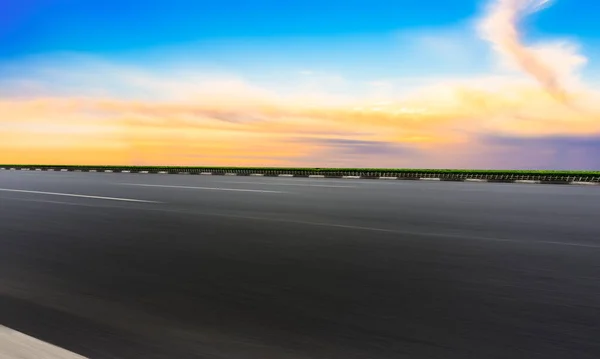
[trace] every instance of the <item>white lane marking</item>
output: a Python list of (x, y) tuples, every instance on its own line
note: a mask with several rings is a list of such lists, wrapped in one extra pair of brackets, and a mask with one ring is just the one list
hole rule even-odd
[(25, 190), (12, 189), (0, 188), (0, 191), (9, 192), (25, 193), (38, 194), (60, 196), (73, 197), (95, 199), (107, 200), (118, 201), (130, 202), (149, 203), (160, 203), (162, 202), (143, 200), (126, 198), (97, 196), (76, 194), (64, 193), (60, 193), (39, 191)]
[(463, 180), (466, 182), (488, 182), (488, 180), (486, 179), (479, 179), (467, 178)]
[(441, 181), (441, 178), (419, 178), (419, 180), (426, 181)]
[(306, 183), (276, 183), (278, 182), (272, 183), (266, 182), (246, 181), (229, 181), (225, 182), (220, 182), (223, 183), (238, 184), (236, 183), (245, 184), (255, 184), (264, 185), (287, 186), (292, 186), (313, 187), (337, 188), (356, 188), (356, 186), (340, 185), (325, 185)]
[(535, 180), (515, 180), (514, 183), (529, 184), (539, 184), (542, 182)]
[[(286, 179), (279, 177), (265, 177), (260, 181), (264, 181), (269, 180), (268, 184), (285, 183), (323, 183), (332, 184), (349, 185), (349, 183), (365, 185), (367, 184), (382, 185), (398, 185), (401, 181), (391, 181), (367, 179), (357, 178), (350, 182), (348, 179), (336, 178), (319, 178), (297, 177)], [(230, 183), (238, 183), (237, 181), (233, 182)]]
[(191, 189), (207, 190), (226, 191), (248, 192), (267, 193), (287, 193), (280, 191), (263, 190), (243, 189), (228, 188), (214, 187), (209, 187), (187, 186), (164, 185), (140, 184), (128, 183), (119, 183), (122, 185), (136, 186), (147, 187), (172, 188)]
[(600, 185), (600, 182), (584, 182), (574, 181), (569, 183), (572, 185)]
[(172, 212), (186, 214), (222, 217), (271, 222), (290, 223), (304, 225), (345, 229), (358, 230), (416, 236), (458, 239), (497, 242), (503, 242), (525, 244), (536, 244), (555, 245), (573, 247), (594, 248), (599, 249), (600, 245), (581, 243), (573, 243), (553, 241), (528, 241), (516, 239), (506, 238), (489, 237), (474, 235), (445, 233), (433, 232), (421, 232), (405, 230), (372, 227), (340, 224), (323, 222), (306, 221), (280, 218), (262, 217), (239, 215), (202, 212), (196, 211), (172, 210), (167, 210), (159, 208), (139, 208), (143, 210)]
[[(137, 207), (133, 208), (110, 205), (93, 205), (82, 203), (75, 203), (52, 201), (44, 201), (30, 200), (33, 202), (42, 202), (94, 208), (105, 208), (131, 210), (132, 209), (149, 211), (213, 217), (232, 218), (270, 222), (287, 223), (323, 227), (357, 230), (415, 236), (458, 239), (497, 242), (503, 242), (523, 244), (539, 244), (586, 248), (600, 249), (600, 245), (583, 243), (573, 243), (553, 241), (529, 241), (516, 239), (506, 238), (489, 237), (474, 235), (431, 232), (421, 232), (405, 230), (360, 226), (321, 222), (306, 221), (282, 218), (262, 217), (227, 214), (208, 212), (173, 209), (169, 209), (157, 207)], [(29, 201), (24, 199), (5, 198), (9, 200), (22, 201)]]
[[(2, 200), (6, 200), (22, 202), (46, 203), (53, 204), (67, 205), (76, 206), (80, 206), (96, 208), (98, 207), (103, 208), (114, 208), (111, 206), (98, 206), (73, 202), (54, 201), (50, 200), (32, 199), (17, 198), (3, 197)], [(2, 359), (2, 357), (0, 357), (0, 359)], [(120, 207), (115, 207), (118, 208)]]
[(42, 341), (22, 333), (0, 325), (0, 358), (41, 359), (85, 359), (86, 357), (79, 355), (59, 347)]
[[(150, 211), (214, 217), (231, 218), (269, 222), (288, 223), (302, 225), (366, 231), (426, 237), (446, 238), (455, 239), (471, 240), (497, 242), (503, 242), (523, 244), (539, 244), (600, 249), (600, 245), (583, 243), (573, 243), (553, 241), (528, 241), (516, 239), (506, 238), (489, 237), (474, 235), (431, 232), (422, 232), (406, 230), (371, 227), (322, 222), (306, 221), (282, 218), (263, 217), (240, 215), (217, 213), (211, 212), (193, 211), (173, 209), (168, 209), (157, 207), (140, 207), (135, 209)], [(92, 207), (98, 207), (124, 209), (130, 209), (130, 208), (105, 205)], [(83, 204), (72, 204), (91, 207), (93, 206)]]

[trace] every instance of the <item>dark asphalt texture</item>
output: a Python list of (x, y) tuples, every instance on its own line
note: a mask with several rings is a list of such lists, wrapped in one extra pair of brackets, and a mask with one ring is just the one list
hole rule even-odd
[[(499, 358), (600, 358), (600, 187), (544, 185), (206, 176), (2, 171), (0, 175), (0, 324), (91, 358), (338, 358), (342, 359)], [(12, 189), (157, 201), (148, 203), (6, 191)], [(199, 188), (153, 187), (167, 185)]]

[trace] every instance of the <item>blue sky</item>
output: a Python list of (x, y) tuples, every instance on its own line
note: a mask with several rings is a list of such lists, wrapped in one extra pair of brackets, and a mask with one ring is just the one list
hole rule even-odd
[(21, 1), (4, 1), (1, 9), (3, 14), (3, 54), (14, 55), (61, 50), (89, 51), (107, 53), (126, 51), (136, 48), (150, 48), (167, 44), (228, 39), (255, 38), (270, 38), (276, 41), (282, 37), (328, 37), (371, 34), (384, 34), (406, 28), (437, 26), (452, 23), (469, 16), (477, 9), (477, 3), (473, 1), (445, 1), (435, 5), (426, 2), (404, 1), (336, 1), (224, 1), (220, 2), (185, 0), (164, 1), (118, 0), (88, 1), (72, 0), (25, 0)]
[[(190, 0), (153, 1), (135, 0), (89, 0), (3, 0), (0, 4), (2, 46), (0, 50), (3, 56), (16, 56), (42, 52), (71, 51), (110, 53), (162, 46), (170, 44), (229, 39), (258, 38), (276, 41), (286, 37), (342, 37), (352, 35), (382, 34), (415, 28), (449, 26), (470, 18), (481, 9), (483, 2), (472, 0), (419, 1), (409, 0), (372, 0), (368, 1), (312, 0), (283, 1), (275, 0), (251, 1), (212, 1)], [(536, 31), (547, 34), (570, 34), (582, 39), (596, 39), (598, 35), (597, 16), (600, 11), (600, 4), (594, 1), (573, 0), (558, 2), (536, 19)]]
[[(361, 74), (373, 79), (388, 76), (473, 73), (486, 71), (490, 66), (486, 45), (473, 33), (472, 20), (484, 10), (485, 1), (471, 0), (418, 1), (410, 0), (361, 0), (226, 1), (174, 0), (170, 1), (116, 0), (89, 1), (75, 0), (2, 0), (0, 4), (0, 61), (15, 61), (32, 56), (69, 52), (98, 56), (108, 59), (158, 66), (168, 63), (193, 62), (200, 65), (227, 69), (250, 75), (280, 68), (287, 70), (301, 68), (346, 74)], [(588, 45), (585, 53), (594, 57), (600, 44), (595, 14), (600, 13), (600, 4), (592, 1), (566, 0), (557, 2), (524, 24), (528, 30), (526, 37), (566, 36)], [(449, 42), (456, 44), (462, 41), (464, 46), (441, 53), (424, 48), (410, 39), (420, 35), (434, 37), (446, 34), (450, 36)]]

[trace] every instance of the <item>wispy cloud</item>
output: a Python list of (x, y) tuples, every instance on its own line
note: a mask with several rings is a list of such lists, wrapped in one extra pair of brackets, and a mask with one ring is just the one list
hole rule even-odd
[(535, 46), (529, 46), (522, 41), (522, 35), (519, 29), (520, 21), (525, 17), (550, 5), (550, 0), (493, 0), (490, 4), (487, 13), (480, 23), (480, 30), (485, 39), (491, 42), (495, 50), (501, 55), (503, 60), (512, 64), (533, 77), (541, 83), (547, 91), (560, 101), (567, 101), (568, 89), (564, 86), (568, 81), (572, 81), (576, 70), (582, 65), (586, 63), (587, 59), (578, 53), (576, 46), (565, 41)]

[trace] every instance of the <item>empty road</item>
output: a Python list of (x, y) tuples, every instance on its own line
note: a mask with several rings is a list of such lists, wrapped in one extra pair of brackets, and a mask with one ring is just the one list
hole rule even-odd
[(88, 358), (294, 358), (367, 359), (473, 358), (600, 358), (600, 187), (510, 184), (171, 175), (0, 171), (0, 325)]

